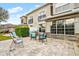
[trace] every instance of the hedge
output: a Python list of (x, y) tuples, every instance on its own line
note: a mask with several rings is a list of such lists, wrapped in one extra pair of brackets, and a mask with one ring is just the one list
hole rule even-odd
[(27, 26), (16, 26), (15, 31), (17, 36), (21, 37), (25, 37), (29, 36), (29, 27)]

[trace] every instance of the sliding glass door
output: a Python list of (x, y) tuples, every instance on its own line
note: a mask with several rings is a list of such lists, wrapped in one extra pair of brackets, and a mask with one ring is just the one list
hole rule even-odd
[(56, 34), (65, 34), (70, 35), (74, 35), (74, 19), (69, 19), (65, 20), (59, 20), (52, 23), (51, 29), (51, 33)]

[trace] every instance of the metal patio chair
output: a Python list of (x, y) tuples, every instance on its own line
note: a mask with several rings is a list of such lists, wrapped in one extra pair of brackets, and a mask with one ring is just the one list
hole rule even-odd
[(23, 41), (22, 37), (18, 37), (15, 32), (11, 32), (13, 33), (10, 33), (10, 35), (12, 38), (12, 42), (10, 46), (10, 51), (15, 50), (15, 48), (17, 45), (21, 47), (24, 47), (23, 42)]
[(31, 32), (30, 37), (32, 38), (30, 39), (35, 39), (36, 41), (37, 38), (37, 36), (36, 32)]
[(47, 43), (47, 34), (43, 32), (42, 31), (39, 35), (39, 42), (41, 39), (42, 43), (43, 43), (45, 39)]

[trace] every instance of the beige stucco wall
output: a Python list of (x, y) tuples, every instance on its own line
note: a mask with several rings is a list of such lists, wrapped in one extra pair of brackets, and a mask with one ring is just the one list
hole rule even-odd
[(77, 39), (79, 40), (79, 17), (76, 17), (75, 20), (75, 34)]
[[(33, 27), (38, 27), (38, 21), (37, 14), (38, 13), (34, 12), (33, 13), (28, 15), (27, 18), (27, 24), (29, 25), (33, 25)], [(33, 23), (31, 24), (28, 23), (28, 18), (30, 17), (33, 16)]]
[(24, 19), (23, 22), (23, 23), (27, 23), (27, 19), (26, 18), (22, 18)]
[(46, 32), (50, 32), (52, 23), (52, 21), (48, 22), (46, 22), (46, 29), (45, 27)]
[[(27, 23), (29, 26), (30, 24), (28, 24), (28, 18), (31, 16), (33, 16), (33, 24), (30, 25), (33, 25), (33, 27), (38, 27), (39, 29), (39, 24), (41, 23), (42, 24), (47, 24), (45, 23), (47, 22), (43, 21), (38, 22), (38, 16), (40, 12), (45, 11), (46, 15), (46, 17), (48, 17), (52, 14), (49, 13), (51, 13), (50, 8), (51, 5), (49, 4), (45, 6), (44, 7), (37, 10), (27, 15)], [(42, 22), (43, 22), (44, 23), (42, 23)], [(44, 25), (44, 26), (45, 26), (46, 25)]]
[(78, 17), (76, 18), (75, 19), (75, 33), (79, 33), (79, 17)]

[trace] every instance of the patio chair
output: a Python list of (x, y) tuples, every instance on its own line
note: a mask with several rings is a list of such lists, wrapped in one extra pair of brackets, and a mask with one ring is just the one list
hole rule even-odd
[(36, 32), (31, 32), (30, 37), (32, 38), (30, 39), (35, 39), (36, 41), (37, 36)]
[(23, 41), (22, 37), (18, 37), (15, 32), (11, 32), (13, 33), (10, 33), (10, 35), (12, 38), (12, 42), (10, 46), (10, 51), (13, 50), (15, 50), (15, 46), (18, 45), (21, 47), (24, 47), (23, 42)]
[(43, 43), (45, 39), (47, 43), (47, 34), (43, 32), (42, 31), (39, 35), (39, 42), (41, 39), (42, 43)]

